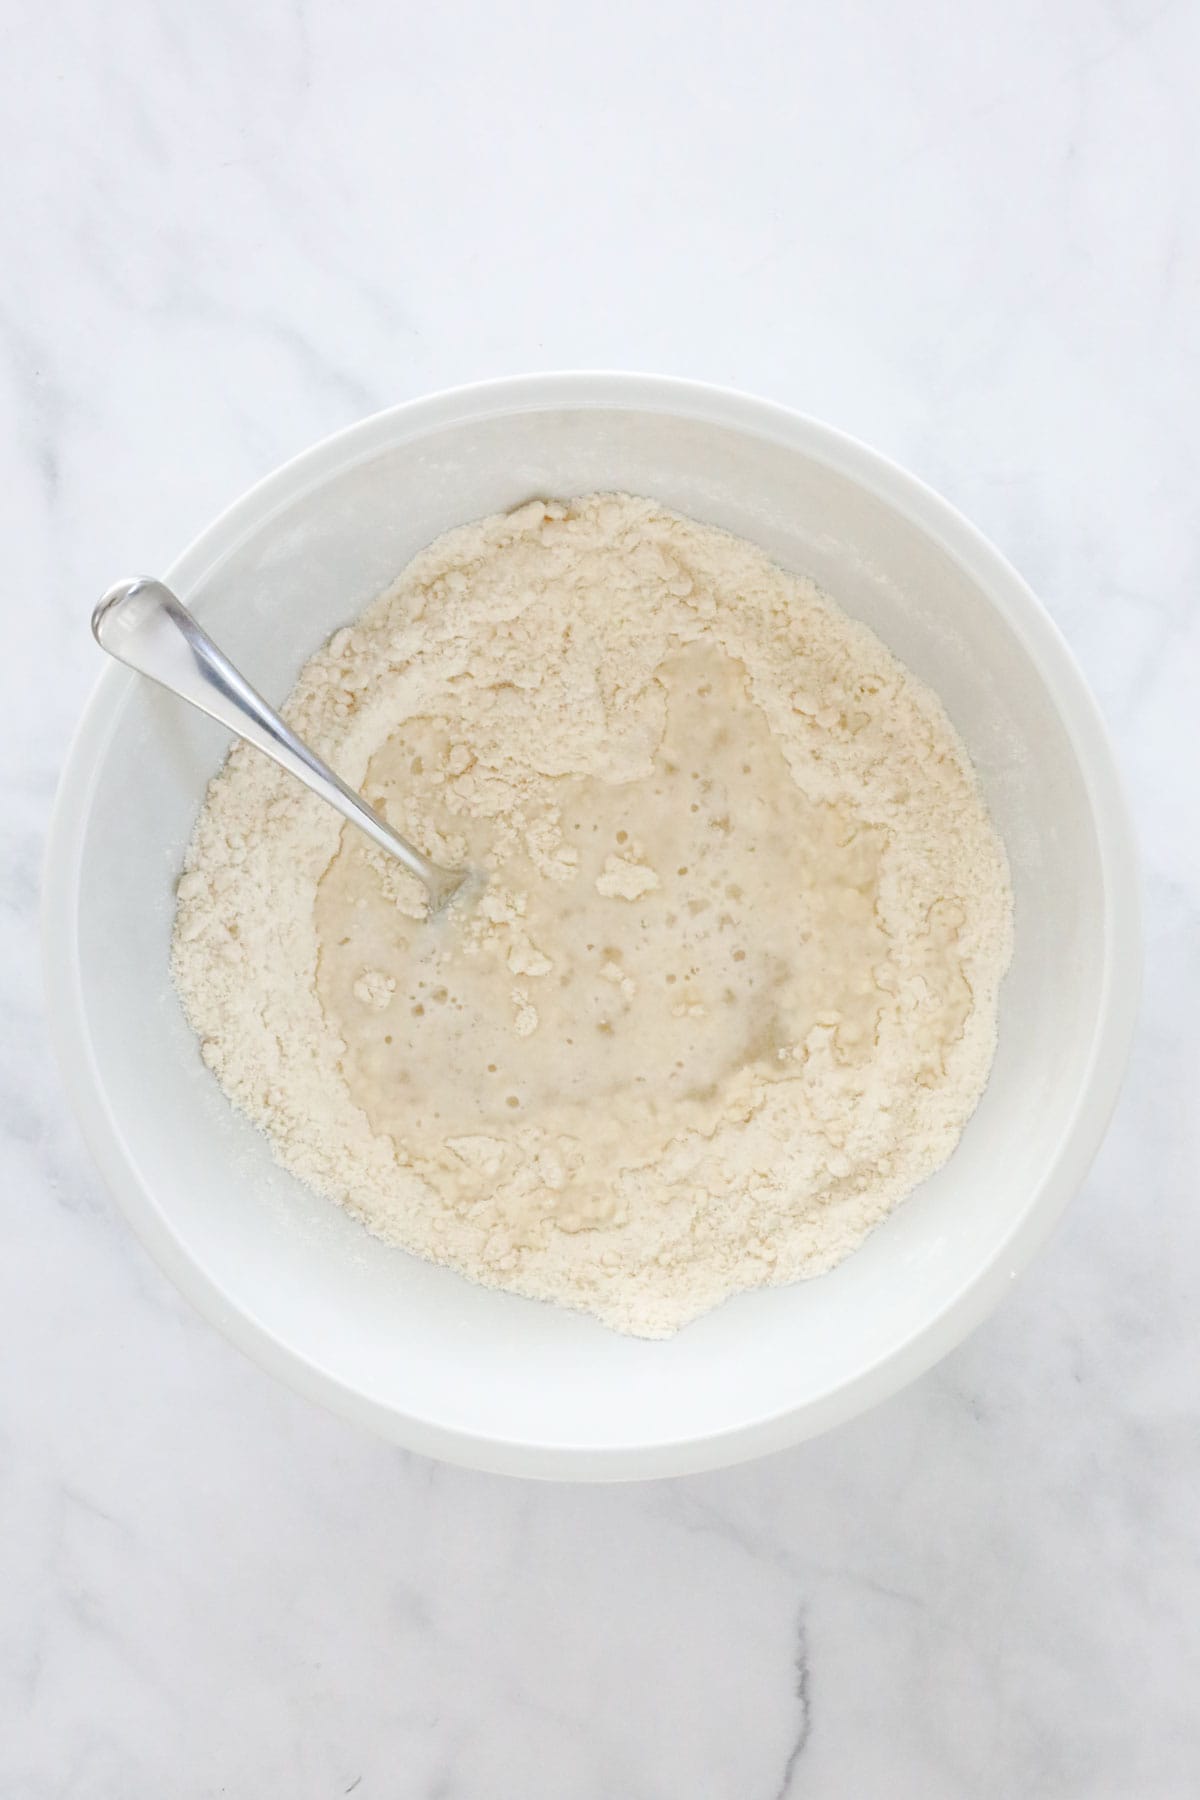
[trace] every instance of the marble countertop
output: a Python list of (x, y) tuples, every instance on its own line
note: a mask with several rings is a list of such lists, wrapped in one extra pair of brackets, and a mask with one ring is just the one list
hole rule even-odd
[[(1200, 969), (1197, 543), (1200, 157), (1197, 8), (1138, 0), (730, 8), (668, 0), (418, 8), (274, 0), (255, 7), (65, 4), (13, 12), (4, 61), (0, 462), (8, 557), (0, 935), (0, 1793), (8, 1800), (248, 1797), (471, 1800), (762, 1800), (858, 1794), (893, 1800), (1172, 1800), (1200, 1793), (1200, 1428), (1197, 994)], [(1144, 1009), (1133, 1067), (1108, 1141), (1065, 1225), (1001, 1311), (935, 1371), (871, 1415), (788, 1454), (721, 1474), (624, 1489), (541, 1487), (475, 1475), (402, 1454), (280, 1388), (200, 1321), (152, 1266), (103, 1191), (65, 1108), (42, 1025), (35, 919), (42, 834), (65, 744), (98, 665), (85, 625), (92, 599), (116, 575), (161, 565), (243, 487), (321, 435), (394, 400), (484, 375), (561, 366), (630, 367), (708, 378), (789, 402), (874, 443), (924, 476), (982, 526), (1038, 589), (1078, 655), (1115, 733), (1144, 846), (1148, 947)]]

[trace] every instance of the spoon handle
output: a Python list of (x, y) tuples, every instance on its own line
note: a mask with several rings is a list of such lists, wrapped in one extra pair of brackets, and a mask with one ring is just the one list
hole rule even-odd
[(461, 885), (464, 872), (443, 870), (390, 828), (385, 821), (288, 727), (275, 710), (252, 688), (169, 588), (153, 578), (134, 578), (113, 585), (96, 606), (92, 618), (92, 634), (107, 653), (181, 697), (267, 755), (365, 833), (425, 883), (435, 913)]

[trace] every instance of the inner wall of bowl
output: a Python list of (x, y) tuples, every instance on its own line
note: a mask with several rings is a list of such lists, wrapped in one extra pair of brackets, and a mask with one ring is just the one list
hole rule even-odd
[(539, 495), (625, 488), (751, 538), (787, 567), (809, 573), (938, 692), (971, 751), (1011, 858), (1017, 913), (1017, 953), (1002, 996), (1000, 1047), (988, 1091), (952, 1160), (833, 1274), (813, 1283), (740, 1297), (663, 1345), (618, 1338), (586, 1318), (481, 1289), (387, 1247), (276, 1167), (262, 1138), (230, 1110), (202, 1063), (168, 980), (173, 885), (205, 785), (223, 755), (225, 735), (167, 696), (131, 680), (101, 764), (83, 854), (79, 940), (87, 1029), (129, 1157), (166, 1226), (229, 1301), (305, 1360), (396, 1415), (509, 1442), (602, 1449), (702, 1438), (803, 1405), (861, 1375), (916, 1334), (992, 1261), (1029, 1206), (1081, 1089), (1096, 1017), (1103, 930), (1099, 861), (1080, 769), (1038, 672), (1011, 628), (965, 572), (887, 504), (807, 454), (718, 424), (632, 411), (569, 410), (476, 419), (397, 441), (340, 470), (263, 521), (186, 596), (223, 646), (269, 698), (282, 700), (306, 656), (390, 582), (413, 553), (446, 528)]

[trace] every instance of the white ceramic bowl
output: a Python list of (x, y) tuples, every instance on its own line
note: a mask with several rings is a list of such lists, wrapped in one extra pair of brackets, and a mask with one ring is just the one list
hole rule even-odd
[(301, 1391), (417, 1450), (484, 1468), (551, 1478), (646, 1477), (725, 1464), (785, 1445), (857, 1413), (931, 1365), (987, 1314), (1045, 1237), (1084, 1175), (1112, 1108), (1130, 1041), (1140, 960), (1133, 843), (1102, 724), (1058, 632), (1018, 576), (945, 501), (860, 444), (781, 408), (709, 387), (641, 376), (580, 374), (503, 380), (422, 400), (371, 418), (305, 453), (234, 505), (164, 573), (254, 682), (279, 701), (317, 644), (386, 586), (415, 551), (447, 528), (538, 495), (628, 489), (754, 540), (786, 567), (809, 573), (938, 691), (971, 752), (1012, 861), (1017, 948), (1002, 994), (998, 1054), (987, 1091), (953, 1158), (834, 1272), (808, 1284), (740, 1296), (663, 1344), (620, 1338), (583, 1316), (485, 1290), (383, 1245), (273, 1164), (264, 1139), (232, 1112), (202, 1063), (167, 978), (174, 883), (206, 782), (224, 754), (222, 732), (116, 665), (103, 670), (68, 759), (52, 824), (43, 906), (50, 1019), (67, 1087), (97, 1162), (135, 1229), (179, 1288), (238, 1345)]

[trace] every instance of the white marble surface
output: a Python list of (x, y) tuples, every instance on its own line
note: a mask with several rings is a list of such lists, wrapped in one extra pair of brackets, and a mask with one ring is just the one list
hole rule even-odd
[[(856, 1794), (903, 1800), (1191, 1797), (1200, 1791), (1200, 1378), (1197, 1350), (1198, 611), (1200, 148), (1194, 95), (1200, 21), (1195, 5), (1141, 0), (735, 7), (639, 0), (564, 6), (74, 3), (11, 9), (1, 70), (0, 472), (6, 558), (0, 957), (0, 1793), (8, 1800), (218, 1796), (761, 1800)], [(35, 949), (39, 848), (63, 747), (97, 666), (85, 615), (110, 578), (160, 564), (245, 485), (323, 433), (394, 400), (476, 376), (554, 366), (627, 366), (714, 378), (796, 404), (877, 444), (929, 478), (993, 536), (1041, 592), (1077, 652), (1115, 731), (1145, 847), (1149, 968), (1137, 1054), (1111, 1136), (1065, 1227), (999, 1314), (929, 1377), (858, 1423), (783, 1456), (719, 1475), (629, 1489), (536, 1488), (439, 1467), (388, 1448), (276, 1386), (188, 1311), (114, 1214), (67, 1115), (45, 1043)]]

